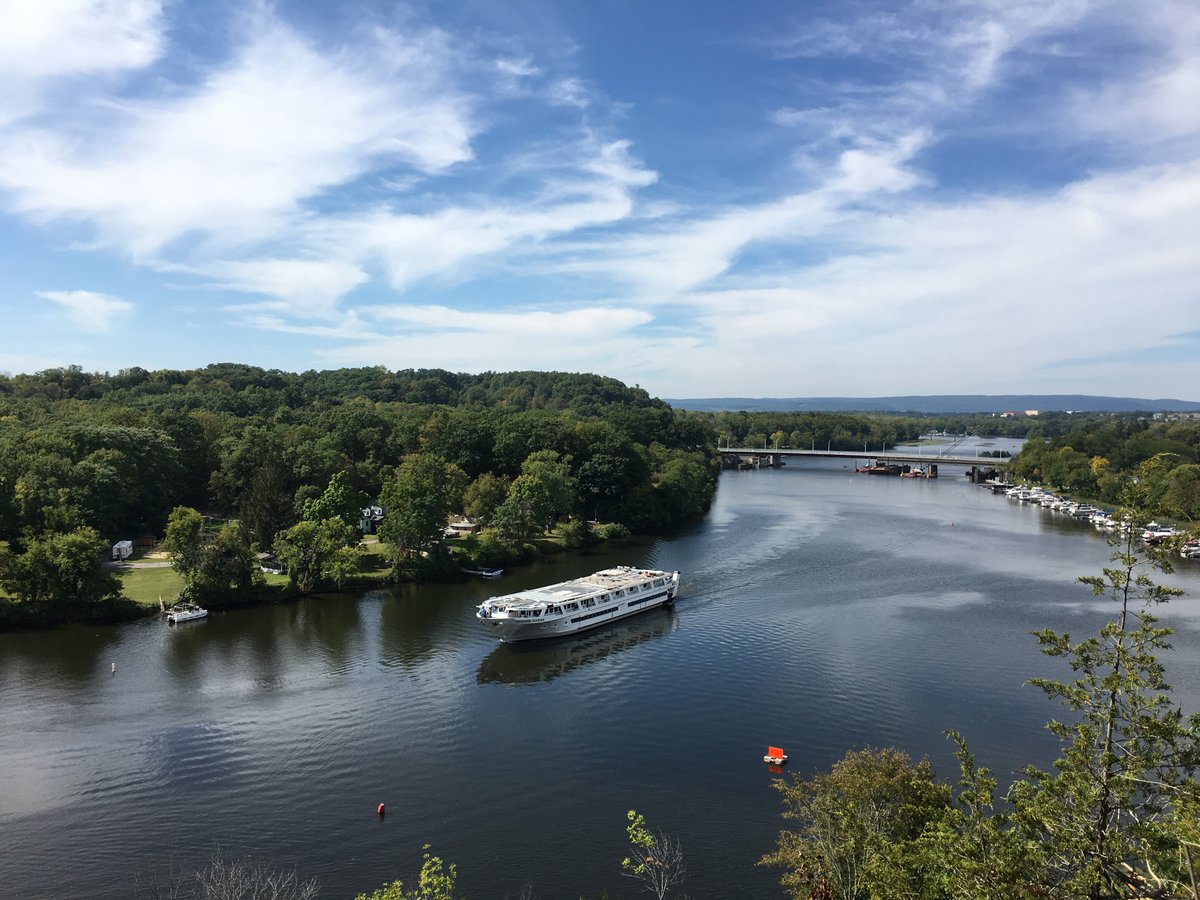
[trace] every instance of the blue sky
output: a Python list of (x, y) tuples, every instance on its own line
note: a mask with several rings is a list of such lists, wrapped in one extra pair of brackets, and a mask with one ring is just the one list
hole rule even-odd
[(0, 37), (0, 371), (22, 372), (75, 363), (100, 372), (238, 361), (295, 371), (367, 364), (465, 371), (543, 369), (601, 372), (667, 397), (1050, 392), (1200, 399), (1200, 5), (1190, 2), (697, 2), (693, 0), (469, 0), (457, 3), (42, 0), (11, 6)]

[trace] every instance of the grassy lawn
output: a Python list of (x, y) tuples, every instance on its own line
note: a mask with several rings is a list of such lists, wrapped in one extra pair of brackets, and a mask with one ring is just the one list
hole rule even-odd
[(157, 607), (160, 595), (165, 604), (170, 605), (175, 602), (183, 586), (182, 578), (171, 568), (139, 568), (130, 569), (122, 573), (122, 588), (124, 595), (141, 604)]
[[(122, 589), (125, 596), (141, 604), (157, 608), (160, 597), (168, 607), (176, 601), (183, 586), (183, 579), (171, 568), (155, 568), (135, 567), (122, 573)], [(289, 582), (286, 575), (264, 574), (267, 585), (285, 585)]]
[(365, 551), (361, 559), (359, 571), (361, 577), (373, 580), (382, 580), (386, 578), (392, 568), (385, 554), (383, 545), (379, 543), (377, 537), (370, 536), (363, 541), (365, 547)]

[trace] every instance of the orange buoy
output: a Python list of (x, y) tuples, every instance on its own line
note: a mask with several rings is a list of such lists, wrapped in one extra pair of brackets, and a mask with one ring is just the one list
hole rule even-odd
[(381, 802), (379, 803), (377, 808), (377, 812), (379, 816), (384, 816), (386, 811), (385, 804)]

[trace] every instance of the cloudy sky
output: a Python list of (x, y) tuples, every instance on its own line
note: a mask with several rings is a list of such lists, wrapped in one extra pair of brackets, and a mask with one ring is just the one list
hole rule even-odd
[(231, 360), (290, 370), (373, 365), (469, 370), (551, 369), (605, 373), (666, 397), (1065, 392), (1200, 399), (1200, 6), (1193, 1), (987, 0), (914, 2), (665, 0), (470, 0), (405, 4), (380, 0), (255, 3), (244, 0), (10, 0), (0, 39), (0, 371), (18, 372), (76, 363), (89, 370), (190, 367)]

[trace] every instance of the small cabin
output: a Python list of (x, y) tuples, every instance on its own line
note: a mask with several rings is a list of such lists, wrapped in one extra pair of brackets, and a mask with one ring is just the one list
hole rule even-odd
[(480, 530), (480, 526), (468, 520), (459, 520), (461, 521), (451, 522), (444, 530), (444, 535), (447, 539), (451, 539), (463, 537), (476, 533)]

